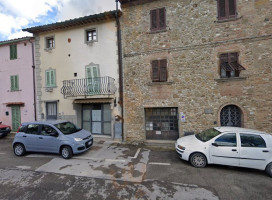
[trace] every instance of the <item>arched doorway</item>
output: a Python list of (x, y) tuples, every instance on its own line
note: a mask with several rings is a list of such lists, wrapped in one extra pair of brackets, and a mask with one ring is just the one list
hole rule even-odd
[(242, 127), (242, 113), (241, 109), (238, 106), (234, 105), (228, 105), (224, 107), (223, 107), (220, 113), (220, 120), (221, 126), (229, 126), (238, 127)]

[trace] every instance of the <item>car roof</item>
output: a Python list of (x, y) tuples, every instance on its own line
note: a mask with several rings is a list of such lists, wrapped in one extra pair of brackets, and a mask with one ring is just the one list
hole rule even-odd
[(252, 129), (237, 127), (213, 127), (217, 130), (221, 132), (232, 132), (230, 131), (237, 132), (241, 132), (250, 133), (248, 134), (253, 133), (264, 134), (268, 134), (268, 133), (261, 131)]
[(40, 121), (34, 121), (26, 122), (22, 123), (22, 125), (31, 124), (40, 124), (53, 125), (66, 122), (70, 122), (66, 120), (42, 120)]

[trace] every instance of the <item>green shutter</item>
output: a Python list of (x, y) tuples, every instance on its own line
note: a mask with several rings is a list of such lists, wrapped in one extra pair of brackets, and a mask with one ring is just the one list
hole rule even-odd
[(55, 76), (55, 72), (53, 69), (51, 72), (51, 86), (55, 86), (56, 85)]
[(50, 71), (46, 71), (46, 86), (49, 87), (50, 85)]
[(11, 91), (19, 90), (19, 76), (17, 75), (12, 75), (14, 76), (10, 76), (11, 84)]
[(14, 52), (14, 57), (12, 58), (17, 59), (17, 45), (14, 45), (14, 50), (13, 54)]
[(49, 70), (47, 71), (46, 72), (46, 87), (52, 87), (56, 86), (56, 77), (55, 70)]
[(13, 91), (15, 87), (14, 86), (14, 76), (10, 76), (11, 84), (11, 91)]
[(19, 76), (17, 75), (15, 76), (14, 77), (14, 81), (15, 79), (14, 84), (14, 88), (15, 90), (19, 90)]
[(20, 111), (20, 107), (18, 106), (13, 106), (11, 107), (12, 113), (12, 129), (13, 131), (17, 131), (18, 127), (19, 128), (21, 121)]
[(10, 45), (10, 59), (12, 60), (13, 59), (17, 59), (17, 45), (16, 44), (14, 45)]

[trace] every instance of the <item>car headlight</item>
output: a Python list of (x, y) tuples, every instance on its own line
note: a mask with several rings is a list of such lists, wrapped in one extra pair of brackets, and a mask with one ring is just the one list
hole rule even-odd
[(184, 150), (185, 150), (185, 147), (184, 146), (178, 145), (178, 148)]
[(74, 138), (75, 141), (78, 142), (82, 141), (82, 139), (80, 138)]

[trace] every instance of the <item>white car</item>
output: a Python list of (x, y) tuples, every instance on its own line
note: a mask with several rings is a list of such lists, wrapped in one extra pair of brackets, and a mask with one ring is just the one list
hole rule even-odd
[(260, 131), (249, 129), (233, 127), (216, 127), (204, 131), (198, 134), (194, 135), (185, 136), (177, 140), (175, 145), (177, 153), (181, 159), (188, 161), (195, 167), (201, 168), (206, 166), (206, 164), (217, 164), (233, 166), (252, 168), (264, 170), (272, 177), (272, 135)]

